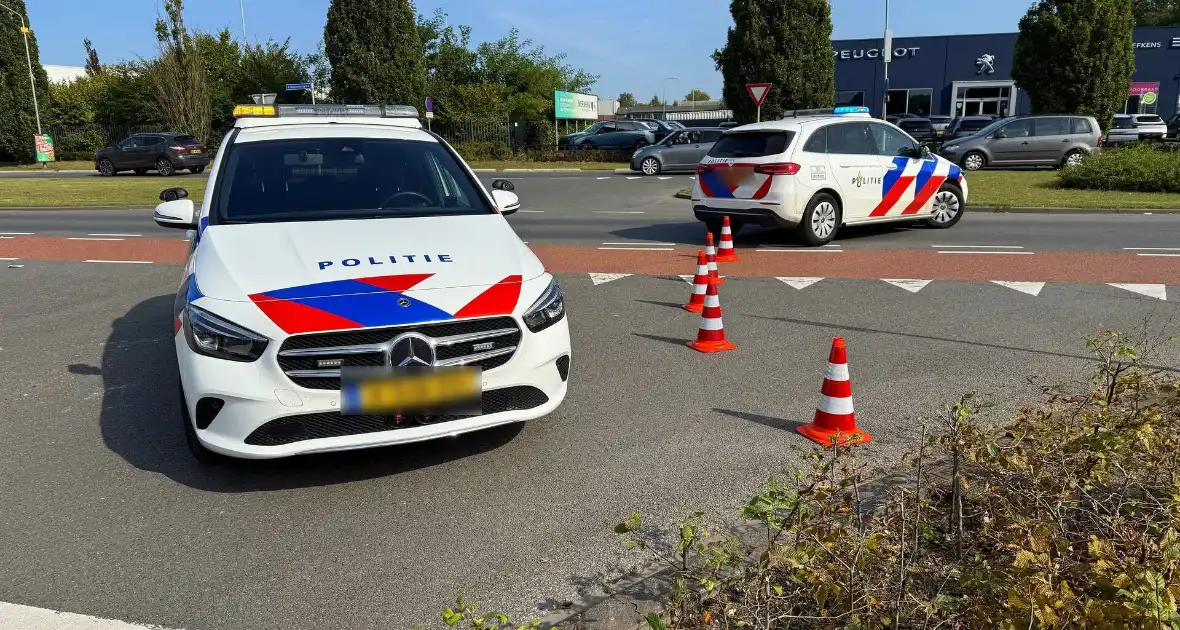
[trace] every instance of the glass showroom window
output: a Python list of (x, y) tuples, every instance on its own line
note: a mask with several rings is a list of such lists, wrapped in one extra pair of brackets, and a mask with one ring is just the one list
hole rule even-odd
[(917, 116), (926, 117), (931, 113), (932, 89), (927, 88), (919, 89), (903, 89), (889, 90), (887, 111), (888, 115), (912, 114)]
[(864, 91), (837, 91), (835, 94), (835, 106), (864, 106)]

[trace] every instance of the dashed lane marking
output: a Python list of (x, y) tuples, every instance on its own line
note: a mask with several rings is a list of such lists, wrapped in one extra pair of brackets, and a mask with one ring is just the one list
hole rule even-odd
[(93, 233), (86, 236), (95, 237), (141, 237), (141, 234), (121, 233)]
[(1123, 250), (1128, 251), (1180, 251), (1180, 247), (1124, 247)]
[(19, 258), (1, 257), (0, 256), (0, 261), (14, 261), (19, 260)]
[(822, 277), (777, 277), (777, 279), (798, 290), (801, 290), (810, 286), (822, 280)]
[(670, 247), (663, 248), (661, 247), (629, 247), (607, 246), (598, 247), (599, 250), (619, 250), (642, 251), (665, 251), (670, 252), (675, 250)]
[(672, 177), (668, 176), (661, 176), (657, 178), (660, 180), (665, 180), (672, 179)]
[(33, 235), (36, 233), (26, 232), (0, 232), (0, 236), (24, 236)]
[(596, 179), (600, 181), (603, 180), (607, 180), (612, 178), (609, 177), (597, 177)]
[(1166, 300), (1166, 286), (1162, 284), (1107, 283), (1111, 286), (1161, 300)]
[(1180, 253), (1138, 253), (1137, 256), (1148, 257), (1180, 257)]
[(634, 176), (630, 176), (632, 177), (627, 177), (628, 180), (633, 180), (640, 179), (640, 177)]
[(936, 253), (943, 254), (965, 254), (988, 255), (1032, 255), (1036, 252), (1018, 251), (1007, 250), (999, 251), (969, 250), (940, 250)]
[(83, 262), (90, 263), (122, 264), (154, 264), (150, 261), (132, 260), (108, 260), (90, 259)]
[(543, 213), (546, 211), (540, 210), (518, 210), (518, 212), (523, 213)]
[(930, 245), (931, 248), (936, 249), (1018, 249), (1024, 249), (1024, 246), (1008, 245)]
[(881, 279), (885, 282), (903, 289), (912, 293), (917, 293), (931, 282), (933, 280), (913, 279)]
[(98, 237), (68, 237), (67, 241), (68, 240), (89, 241), (123, 241), (126, 239), (122, 238)]
[(592, 211), (592, 213), (615, 214), (644, 214), (644, 211)]
[(796, 247), (792, 248), (782, 247), (778, 247), (774, 248), (759, 248), (754, 250), (757, 252), (775, 252), (798, 253), (843, 253), (844, 250), (836, 248), (830, 248), (826, 249), (822, 248), (814, 248)]
[(618, 245), (637, 246), (674, 246), (676, 243), (664, 242), (646, 242), (633, 241), (629, 242), (602, 242), (601, 245), (618, 246)]
[(1001, 281), (999, 280), (991, 280), (992, 283), (1034, 296), (1038, 296), (1045, 285), (1044, 282)]
[(0, 602), (0, 630), (165, 630), (159, 626), (138, 625), (116, 620), (8, 603)]
[(592, 281), (595, 286), (607, 283), (616, 280), (630, 276), (632, 274), (620, 273), (590, 273), (589, 275)]

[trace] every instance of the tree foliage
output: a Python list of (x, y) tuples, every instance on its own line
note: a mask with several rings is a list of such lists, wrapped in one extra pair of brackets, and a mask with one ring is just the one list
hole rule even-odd
[(422, 41), (414, 10), (409, 0), (332, 0), (328, 9), (324, 35), (325, 49), (331, 64), (331, 87), (334, 98), (341, 102), (410, 104), (420, 107), (425, 96), (426, 80), (426, 64)]
[(1020, 87), (1028, 92), (1033, 113), (1070, 113), (1094, 115), (1105, 128), (1127, 98), (1130, 78), (1134, 70), (1133, 17), (1129, 0), (1039, 0), (1019, 22), (1019, 33), (1014, 54), (1012, 76)]
[(713, 53), (714, 66), (723, 74), (723, 97), (739, 122), (752, 122), (755, 118), (756, 107), (747, 95), (745, 86), (750, 83), (768, 82), (774, 85), (763, 106), (763, 118), (778, 117), (784, 110), (832, 106), (834, 99), (834, 62), (831, 46), (831, 11), (828, 0), (731, 0), (730, 11), (735, 23), (728, 31), (726, 46)]
[(84, 48), (86, 55), (86, 60), (85, 67), (87, 75), (92, 77), (102, 73), (102, 68), (97, 51), (93, 48), (91, 40), (87, 38), (83, 41)]
[(1180, 25), (1180, 0), (1131, 0), (1131, 4), (1135, 26), (1175, 26)]
[(163, 17), (157, 19), (155, 27), (160, 54), (151, 71), (158, 102), (164, 119), (172, 130), (187, 133), (203, 141), (209, 140), (211, 126), (211, 112), (207, 78), (203, 69), (204, 64), (196, 43), (196, 37), (186, 26), (183, 15), (183, 0), (165, 0)]
[(625, 92), (619, 95), (617, 99), (620, 107), (633, 107), (638, 103), (633, 93)]
[[(33, 104), (33, 86), (30, 82), (29, 67), (23, 39), (25, 35), (20, 31), (16, 17), (7, 11), (0, 11), (0, 161), (25, 161), (33, 158), (34, 150), (33, 137), (37, 130)], [(39, 59), (39, 50), (35, 34), (31, 31), (27, 35), (28, 51), (33, 71), (33, 80), (39, 105), (45, 107), (48, 103), (49, 81)], [(5, 0), (6, 6), (17, 12), (30, 27), (24, 0)]]
[(692, 102), (695, 101), (707, 101), (712, 99), (708, 93), (698, 89), (693, 89), (685, 95), (684, 100)]
[(662, 104), (661, 100), (658, 95), (654, 95), (647, 104), (648, 106), (653, 107), (659, 106)]

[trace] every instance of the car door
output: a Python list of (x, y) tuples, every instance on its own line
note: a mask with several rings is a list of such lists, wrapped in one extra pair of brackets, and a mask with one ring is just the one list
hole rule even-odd
[(668, 168), (683, 168), (691, 164), (694, 165), (699, 162), (699, 158), (694, 159), (695, 152), (692, 148), (690, 132), (674, 132), (660, 151), (663, 164)]
[(1030, 162), (1039, 165), (1057, 165), (1063, 160), (1065, 152), (1072, 145), (1069, 118), (1065, 117), (1039, 117), (1034, 119), (1034, 136), (1031, 142)]
[(843, 203), (842, 211), (844, 222), (863, 221), (884, 205), (887, 168), (883, 159), (878, 155), (869, 122), (838, 122), (825, 126), (826, 136), (828, 165), (839, 187)]
[(1032, 156), (1035, 156), (1033, 119), (1024, 118), (1015, 120), (999, 128), (993, 133), (993, 139), (988, 143), (992, 153), (991, 163), (995, 165), (1014, 165), (1035, 163)]
[(117, 144), (116, 150), (111, 153), (110, 158), (115, 168), (120, 170), (127, 169), (136, 168), (137, 160), (140, 159), (140, 147), (146, 143), (141, 136), (132, 136), (123, 140)]
[(606, 122), (598, 131), (592, 140), (595, 146), (602, 148), (615, 148), (619, 140), (621, 134), (619, 132), (618, 123), (614, 122)]
[(139, 168), (153, 168), (157, 159), (165, 154), (165, 150), (168, 145), (166, 137), (159, 135), (150, 135), (144, 137), (146, 143), (140, 152), (139, 159)]
[(940, 160), (928, 151), (924, 153), (921, 143), (899, 129), (880, 123), (872, 123), (873, 135), (878, 154), (886, 163), (885, 181), (882, 186), (881, 203), (869, 214), (870, 218), (886, 218), (933, 213), (931, 201), (947, 178), (958, 178), (959, 168), (948, 161)]

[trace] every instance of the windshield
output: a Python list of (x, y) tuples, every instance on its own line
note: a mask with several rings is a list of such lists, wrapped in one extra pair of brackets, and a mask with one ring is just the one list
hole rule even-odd
[(684, 129), (687, 127), (678, 122), (671, 121), (666, 123), (669, 128), (677, 130)]
[(217, 184), (216, 223), (244, 223), (409, 217), (494, 213), (474, 181), (440, 142), (362, 138), (302, 138), (298, 139), (235, 143), (226, 158), (222, 177)]
[(575, 133), (593, 134), (597, 132), (604, 124), (603, 122), (597, 122), (580, 131)]
[(994, 121), (989, 124), (986, 119), (971, 120), (967, 119), (960, 122), (960, 130), (967, 131), (972, 131), (974, 135), (985, 135), (991, 132), (1010, 121), (1014, 119), (1011, 117)]

